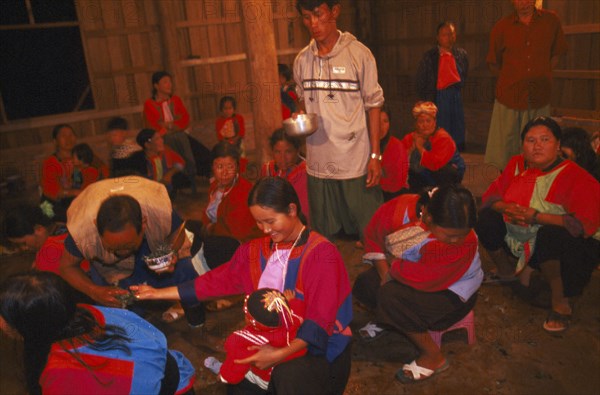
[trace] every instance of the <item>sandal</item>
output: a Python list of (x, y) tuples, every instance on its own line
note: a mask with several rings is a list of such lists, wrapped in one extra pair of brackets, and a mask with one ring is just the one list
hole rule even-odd
[[(543, 329), (551, 333), (559, 333), (564, 332), (569, 328), (571, 317), (572, 319), (572, 314), (563, 314), (559, 313), (554, 310), (550, 310), (548, 316), (543, 325)], [(563, 325), (556, 327), (547, 325), (551, 322), (557, 322)]]
[(367, 342), (371, 342), (379, 338), (389, 332), (385, 329), (377, 325), (377, 323), (371, 321), (366, 325), (363, 328), (359, 329), (359, 334), (362, 341)]
[[(395, 375), (396, 379), (405, 384), (413, 383), (422, 381), (427, 379), (448, 369), (449, 368), (449, 364), (448, 360), (445, 360), (443, 365), (434, 370), (422, 367), (417, 364), (415, 359), (409, 364), (404, 364), (402, 368)], [(407, 376), (404, 372), (410, 372), (413, 376)]]
[(181, 307), (177, 305), (178, 306), (173, 306), (169, 308), (169, 309), (162, 313), (161, 320), (166, 323), (171, 323), (177, 321), (181, 319), (185, 316), (185, 312), (184, 311)]
[(493, 284), (508, 284), (514, 282), (518, 280), (518, 277), (514, 276), (508, 277), (504, 277), (499, 275), (495, 272), (485, 272), (482, 284), (488, 285)]

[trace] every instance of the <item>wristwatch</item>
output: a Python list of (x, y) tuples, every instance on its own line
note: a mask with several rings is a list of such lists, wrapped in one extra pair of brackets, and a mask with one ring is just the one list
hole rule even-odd
[(371, 159), (378, 159), (380, 161), (382, 160), (382, 156), (381, 154), (371, 153), (370, 156)]

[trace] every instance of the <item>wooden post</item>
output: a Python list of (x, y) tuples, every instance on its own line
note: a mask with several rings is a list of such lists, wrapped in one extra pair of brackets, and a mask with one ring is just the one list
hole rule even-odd
[[(188, 83), (186, 73), (181, 65), (181, 58), (178, 50), (179, 42), (179, 38), (176, 26), (176, 20), (174, 7), (179, 7), (178, 2), (158, 0), (154, 2), (156, 3), (159, 25), (163, 63), (165, 70), (172, 75), (176, 94), (181, 98), (190, 114), (195, 114), (188, 99)], [(160, 71), (155, 69), (153, 72)]]
[(273, 23), (272, 0), (241, 0), (243, 20), (246, 37), (247, 50), (250, 69), (250, 80), (246, 96), (251, 100), (254, 122), (254, 129), (258, 164), (260, 165), (270, 157), (269, 147), (267, 141), (274, 130), (282, 126), (282, 119), (281, 102), (279, 90), (276, 47)]

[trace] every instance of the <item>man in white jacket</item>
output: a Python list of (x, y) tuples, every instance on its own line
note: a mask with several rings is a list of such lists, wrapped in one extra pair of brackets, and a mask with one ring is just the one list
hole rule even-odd
[(381, 173), (381, 155), (379, 141), (379, 119), (380, 109), (384, 102), (383, 91), (378, 82), (376, 62), (370, 50), (349, 33), (337, 30), (337, 19), (342, 11), (338, 0), (299, 0), (296, 5), (304, 24), (311, 34), (312, 40), (297, 56), (294, 62), (294, 76), (301, 105), (307, 113), (319, 114), (319, 129), (306, 139), (307, 157), (308, 189), (312, 227), (329, 239), (343, 228), (348, 235), (358, 233), (362, 240), (364, 228), (383, 200), (379, 184)]

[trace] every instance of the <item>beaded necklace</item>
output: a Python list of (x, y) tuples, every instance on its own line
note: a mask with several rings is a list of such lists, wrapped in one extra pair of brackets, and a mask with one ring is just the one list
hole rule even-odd
[(301, 236), (306, 227), (304, 224), (299, 233), (291, 247), (284, 263), (281, 259), (281, 255), (279, 252), (278, 247), (278, 243), (275, 243), (275, 252), (277, 259), (278, 262), (283, 265), (282, 285), (281, 289), (283, 290), (285, 285), (285, 281), (287, 273), (289, 258), (294, 248), (297, 244), (300, 239)]

